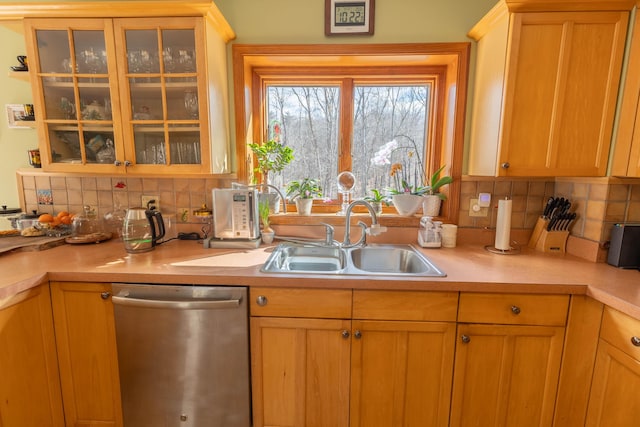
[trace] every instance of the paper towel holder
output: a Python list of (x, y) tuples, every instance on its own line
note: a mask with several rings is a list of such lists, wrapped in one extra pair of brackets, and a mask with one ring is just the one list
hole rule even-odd
[[(495, 244), (485, 246), (485, 250), (495, 254), (508, 255), (520, 253), (520, 248), (517, 246), (512, 246), (510, 238), (511, 214), (511, 204), (512, 202), (509, 197), (505, 197), (504, 200), (500, 200), (498, 204), (498, 214), (496, 226), (496, 233)], [(498, 243), (500, 240), (500, 246)]]

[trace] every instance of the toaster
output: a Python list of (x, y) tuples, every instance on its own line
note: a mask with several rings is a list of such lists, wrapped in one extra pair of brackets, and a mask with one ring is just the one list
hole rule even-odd
[(622, 268), (640, 268), (640, 224), (615, 224), (611, 231), (611, 237), (609, 250), (607, 259), (607, 263), (614, 266)]

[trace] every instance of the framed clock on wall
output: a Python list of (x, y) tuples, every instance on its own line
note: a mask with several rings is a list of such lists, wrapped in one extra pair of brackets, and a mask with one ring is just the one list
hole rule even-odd
[(375, 0), (325, 0), (325, 33), (327, 36), (336, 35), (372, 35), (374, 32), (374, 22)]

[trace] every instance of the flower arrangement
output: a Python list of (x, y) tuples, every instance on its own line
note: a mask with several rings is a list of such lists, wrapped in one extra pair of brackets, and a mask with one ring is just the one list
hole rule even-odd
[[(390, 194), (405, 194), (422, 195), (427, 193), (428, 189), (425, 185), (426, 181), (424, 173), (424, 167), (419, 152), (415, 143), (412, 139), (404, 135), (400, 135), (409, 140), (410, 145), (399, 145), (396, 138), (382, 146), (375, 154), (371, 161), (372, 164), (378, 166), (385, 166), (390, 165), (390, 175), (393, 179), (395, 186), (388, 189)], [(392, 161), (392, 157), (396, 152), (405, 154), (399, 161)]]
[(323, 190), (318, 180), (310, 178), (305, 178), (301, 180), (296, 180), (292, 181), (287, 184), (286, 194), (289, 199), (294, 199), (298, 198), (305, 199), (310, 199), (322, 197), (322, 192)]
[[(425, 174), (425, 169), (416, 144), (411, 138), (405, 135), (398, 135), (405, 138), (409, 141), (410, 145), (400, 145), (395, 138), (391, 141), (383, 145), (375, 154), (371, 161), (371, 163), (377, 166), (385, 166), (390, 165), (390, 175), (393, 179), (395, 186), (387, 190), (392, 194), (437, 195), (443, 200), (446, 200), (446, 195), (438, 191), (443, 186), (449, 184), (454, 180), (449, 176), (440, 177), (441, 173), (445, 169), (446, 165), (441, 167), (427, 180)], [(399, 161), (392, 161), (392, 156), (397, 152), (405, 154)]]

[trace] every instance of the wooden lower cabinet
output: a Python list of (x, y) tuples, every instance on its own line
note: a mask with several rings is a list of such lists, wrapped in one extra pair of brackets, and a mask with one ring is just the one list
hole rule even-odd
[[(353, 315), (351, 308), (351, 291), (315, 290), (260, 289), (251, 288), (251, 343), (254, 427), (346, 427), (350, 426), (373, 427), (447, 426), (453, 369), (457, 293), (353, 291)], [(325, 317), (305, 318), (305, 314)], [(326, 301), (336, 301), (332, 307)]]
[(638, 413), (640, 413), (640, 320), (633, 319), (621, 313), (607, 307), (604, 311), (601, 333), (601, 338), (599, 342), (586, 422), (587, 427), (603, 427), (607, 426), (624, 427), (634, 427), (638, 425)]
[(66, 425), (70, 427), (111, 426), (122, 427), (122, 415), (115, 335), (115, 327), (110, 284), (72, 282), (51, 282), (51, 291), (56, 338)]
[(437, 322), (371, 321), (354, 321), (352, 327), (353, 332), (351, 366), (351, 427), (432, 427), (448, 425), (455, 336), (455, 323)]
[(569, 297), (558, 295), (482, 294), (462, 294), (460, 296), (458, 319), (464, 322), (458, 324), (450, 425), (454, 427), (463, 426), (503, 427), (520, 426), (552, 426), (563, 348), (564, 336)]
[(48, 284), (41, 285), (18, 294), (8, 300), (0, 301), (0, 427), (64, 427), (64, 420), (55, 345), (55, 339), (52, 321), (51, 302)]

